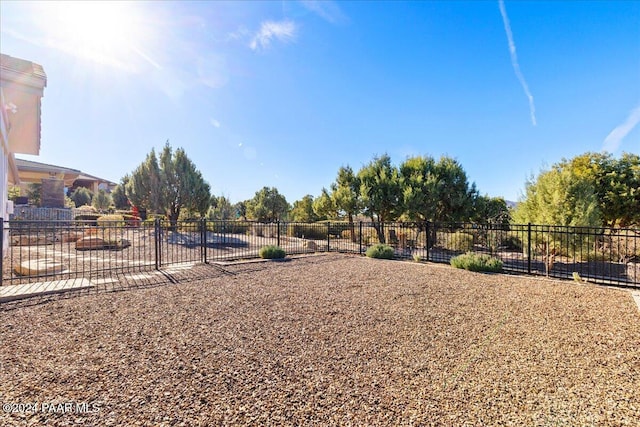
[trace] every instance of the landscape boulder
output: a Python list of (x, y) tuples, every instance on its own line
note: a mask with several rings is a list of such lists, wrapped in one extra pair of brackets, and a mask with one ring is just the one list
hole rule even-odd
[(14, 272), (19, 275), (24, 276), (37, 276), (61, 273), (68, 269), (64, 264), (63, 264), (50, 259), (42, 259), (38, 260), (30, 260), (14, 265)]

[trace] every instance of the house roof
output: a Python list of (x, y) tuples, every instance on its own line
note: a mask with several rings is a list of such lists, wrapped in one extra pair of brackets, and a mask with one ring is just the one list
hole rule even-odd
[(82, 173), (80, 170), (63, 167), (54, 165), (37, 162), (23, 159), (15, 158), (16, 165), (20, 171), (28, 171), (48, 173), (50, 172), (57, 173), (65, 173), (76, 174), (78, 175)]
[(117, 185), (109, 180), (97, 177), (83, 172), (79, 170), (60, 166), (43, 163), (17, 158), (15, 160), (19, 175), (25, 177), (24, 181), (29, 181), (28, 176), (34, 177), (38, 177), (54, 175), (63, 175), (65, 182), (71, 183), (76, 180), (91, 181), (97, 181), (101, 183), (106, 183), (112, 185)]
[(46, 82), (46, 74), (42, 66), (36, 63), (18, 58), (13, 57), (5, 54), (0, 54), (0, 68), (3, 71), (11, 71), (19, 73), (22, 75), (29, 75), (35, 78), (44, 79)]

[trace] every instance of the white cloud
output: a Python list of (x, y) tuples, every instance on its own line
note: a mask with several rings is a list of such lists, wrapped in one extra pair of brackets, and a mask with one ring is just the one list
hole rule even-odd
[(334, 24), (340, 24), (348, 21), (347, 17), (335, 1), (325, 0), (321, 1), (317, 0), (300, 0), (303, 6), (310, 11), (316, 14), (328, 22)]
[(260, 29), (253, 37), (249, 45), (250, 48), (254, 50), (267, 48), (274, 38), (282, 42), (286, 42), (295, 38), (297, 30), (296, 24), (293, 21), (286, 20), (278, 22), (268, 21), (263, 22)]
[(215, 127), (215, 128), (219, 128), (221, 127), (221, 123), (217, 120), (213, 118), (210, 120), (211, 125)]
[(240, 26), (233, 32), (227, 34), (226, 39), (227, 41), (244, 40), (250, 37), (250, 31), (244, 26)]
[(640, 105), (631, 111), (625, 122), (619, 125), (608, 134), (603, 143), (602, 150), (612, 153), (617, 150), (624, 139), (640, 122)]
[(509, 50), (511, 58), (511, 62), (515, 73), (528, 99), (532, 124), (535, 126), (537, 123), (535, 112), (535, 108), (534, 99), (530, 91), (527, 83), (520, 69), (516, 52), (516, 48), (513, 37), (508, 16), (507, 15), (503, 0), (499, 0), (499, 6), (503, 21), (506, 34), (508, 40)]

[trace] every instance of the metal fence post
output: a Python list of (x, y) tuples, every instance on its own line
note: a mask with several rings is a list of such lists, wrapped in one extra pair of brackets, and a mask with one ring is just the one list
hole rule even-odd
[(207, 226), (206, 219), (202, 217), (201, 222), (201, 260), (206, 264), (208, 263), (207, 256)]
[(527, 270), (528, 274), (531, 274), (531, 223), (528, 223), (527, 226)]
[(330, 252), (330, 230), (331, 232), (330, 225), (330, 221), (328, 221), (327, 224), (327, 252)]
[(362, 221), (359, 221), (359, 254), (362, 255), (362, 236), (363, 228)]
[(280, 246), (280, 223), (279, 219), (276, 223), (277, 227), (277, 246)]
[(161, 263), (160, 258), (160, 250), (161, 252), (160, 245), (160, 221), (157, 217), (154, 222), (154, 236), (155, 258), (155, 269), (159, 271)]
[(425, 228), (425, 232), (426, 236), (425, 239), (426, 257), (426, 261), (429, 261), (430, 255), (430, 232), (429, 221), (426, 221)]

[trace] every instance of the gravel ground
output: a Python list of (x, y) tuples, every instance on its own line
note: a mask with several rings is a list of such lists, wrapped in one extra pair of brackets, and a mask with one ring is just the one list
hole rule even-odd
[(291, 261), (232, 265), (206, 279), (86, 295), (0, 311), (0, 399), (3, 403), (0, 425), (183, 426), (242, 425), (597, 425), (637, 425), (640, 418), (640, 313), (628, 291), (525, 277), (471, 273), (439, 265), (377, 260), (335, 254), (300, 258)]

